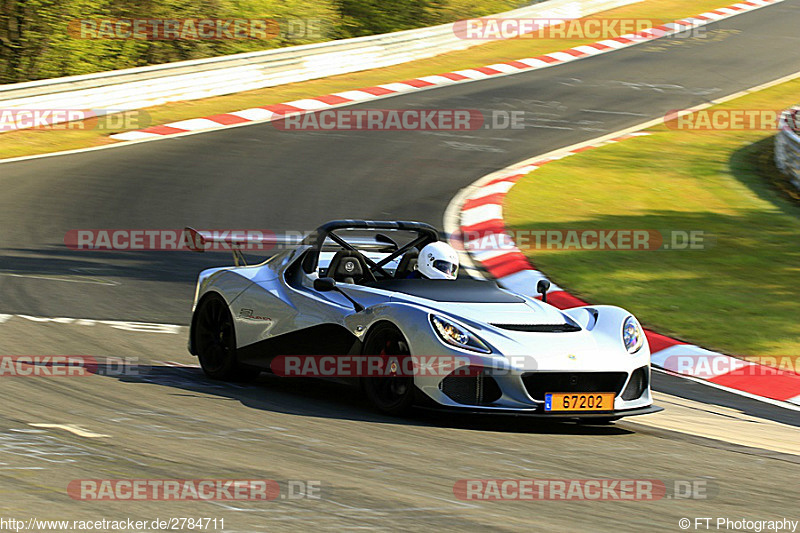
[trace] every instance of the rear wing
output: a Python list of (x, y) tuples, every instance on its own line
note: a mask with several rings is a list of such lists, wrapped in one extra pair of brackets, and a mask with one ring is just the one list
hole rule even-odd
[[(271, 232), (251, 231), (202, 231), (189, 227), (184, 227), (183, 240), (189, 250), (197, 252), (211, 251), (230, 251), (233, 255), (235, 266), (248, 266), (244, 257), (244, 251), (269, 251), (278, 248), (292, 247), (305, 243), (310, 244), (317, 239), (306, 239), (310, 235), (315, 236), (316, 232), (276, 234)], [(352, 246), (359, 249), (389, 252), (397, 249), (396, 244), (391, 241), (386, 241), (379, 238), (347, 237), (346, 242)], [(322, 249), (341, 249), (341, 245), (327, 236), (322, 243)]]
[(232, 251), (235, 266), (247, 266), (242, 250), (263, 251), (272, 250), (277, 246), (296, 246), (302, 242), (304, 235), (279, 235), (257, 231), (200, 231), (190, 227), (184, 227), (183, 240), (191, 251), (202, 252), (207, 250), (222, 251)]

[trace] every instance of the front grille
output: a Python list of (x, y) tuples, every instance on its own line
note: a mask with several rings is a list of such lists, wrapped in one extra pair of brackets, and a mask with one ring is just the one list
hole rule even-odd
[(511, 324), (491, 323), (491, 325), (499, 328), (513, 331), (528, 332), (543, 332), (548, 333), (571, 332), (581, 331), (581, 327), (570, 324)]
[(441, 391), (455, 402), (466, 405), (488, 405), (498, 400), (502, 394), (499, 386), (493, 377), (488, 376), (484, 371), (471, 366), (469, 373), (461, 369), (443, 379), (440, 383)]
[(619, 394), (627, 378), (627, 372), (531, 372), (522, 375), (523, 383), (528, 393), (534, 400), (543, 401), (546, 393), (597, 392), (613, 392), (615, 396)]
[(622, 400), (632, 400), (637, 399), (642, 396), (642, 395), (648, 386), (649, 380), (649, 376), (648, 367), (644, 366), (634, 370), (629, 381), (622, 394)]

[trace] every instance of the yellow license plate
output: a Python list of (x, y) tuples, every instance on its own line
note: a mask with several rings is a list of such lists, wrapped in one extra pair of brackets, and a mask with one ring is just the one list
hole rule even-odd
[(614, 393), (547, 393), (545, 396), (545, 411), (611, 411), (614, 407)]

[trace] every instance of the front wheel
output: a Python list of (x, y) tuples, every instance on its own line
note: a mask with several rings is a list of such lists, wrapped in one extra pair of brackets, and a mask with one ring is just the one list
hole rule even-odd
[[(415, 386), (413, 376), (402, 375), (404, 370), (409, 367), (403, 362), (410, 357), (410, 352), (407, 342), (400, 331), (394, 326), (390, 324), (379, 324), (370, 334), (364, 345), (363, 354), (372, 357), (379, 357), (383, 359), (381, 369), (385, 369), (385, 375), (378, 377), (368, 377), (363, 379), (363, 388), (371, 403), (382, 412), (396, 416), (407, 414), (411, 409), (414, 399)], [(393, 363), (397, 365), (396, 369), (392, 368)]]
[(221, 296), (213, 294), (204, 298), (196, 310), (197, 318), (194, 332), (199, 362), (204, 373), (212, 379), (228, 381), (249, 381), (255, 379), (260, 373), (259, 369), (238, 363), (236, 355), (236, 341), (235, 330), (232, 317), (225, 301)]

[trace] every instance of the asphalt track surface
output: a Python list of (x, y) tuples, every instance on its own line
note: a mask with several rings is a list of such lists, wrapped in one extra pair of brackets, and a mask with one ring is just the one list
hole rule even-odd
[[(127, 375), (4, 380), (0, 429), (0, 517), (81, 519), (201, 516), (226, 519), (226, 531), (259, 531), (310, 527), (335, 530), (366, 527), (389, 530), (423, 527), (551, 531), (677, 531), (680, 517), (797, 518), (798, 484), (797, 413), (659, 374), (653, 386), (678, 423), (629, 421), (601, 427), (480, 417), (440, 417), (424, 414), (400, 421), (372, 413), (357, 393), (333, 384), (262, 377), (254, 386), (211, 383), (197, 369), (168, 366), (164, 361), (194, 362), (185, 350), (186, 328), (174, 333), (128, 332), (105, 324), (41, 322), (18, 316), (0, 316), (0, 351), (4, 354), (74, 354), (136, 358), (138, 366)], [(526, 111), (526, 129), (453, 132), (290, 133), (262, 124), (115, 148), (0, 165), (0, 313), (38, 317), (70, 317), (187, 324), (194, 280), (200, 269), (229, 262), (223, 254), (78, 252), (63, 247), (64, 232), (80, 228), (246, 228), (306, 230), (333, 218), (418, 219), (440, 226), (444, 209), (458, 189), (503, 166), (800, 71), (799, 1), (789, 1), (707, 26), (706, 38), (659, 41), (539, 71), (410, 94), (359, 107)], [(320, 481), (323, 488), (320, 500), (283, 500), (267, 503), (75, 502), (65, 492), (69, 480), (89, 478), (249, 478)], [(454, 482), (469, 478), (633, 479), (704, 480), (711, 486), (709, 499), (644, 502), (464, 502), (453, 497)], [(74, 424), (91, 433), (39, 426), (30, 424)]]

